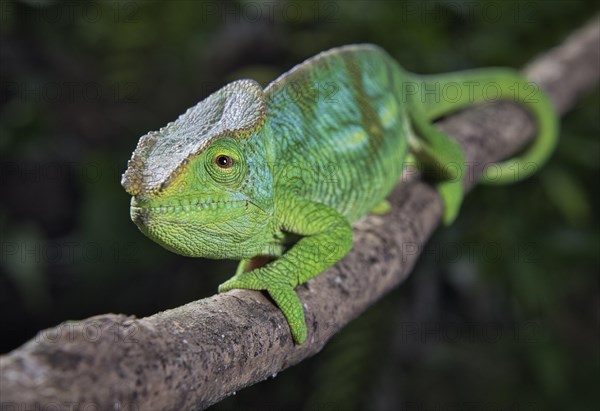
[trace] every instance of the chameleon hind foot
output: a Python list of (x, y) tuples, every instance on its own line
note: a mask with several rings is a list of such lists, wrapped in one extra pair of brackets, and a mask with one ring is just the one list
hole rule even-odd
[(443, 221), (446, 226), (452, 224), (458, 215), (462, 203), (463, 193), (462, 183), (459, 179), (454, 181), (451, 180), (440, 182), (436, 185), (438, 193), (442, 199), (443, 207)]
[(370, 213), (376, 215), (384, 215), (390, 212), (392, 208), (390, 202), (384, 199), (370, 210)]

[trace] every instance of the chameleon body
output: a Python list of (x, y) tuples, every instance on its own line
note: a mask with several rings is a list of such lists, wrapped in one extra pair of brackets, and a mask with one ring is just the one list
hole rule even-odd
[[(351, 223), (371, 212), (384, 213), (389, 207), (385, 198), (396, 184), (408, 160), (412, 160), (432, 177), (444, 202), (444, 221), (449, 224), (456, 216), (462, 200), (463, 154), (459, 145), (432, 125), (433, 119), (484, 99), (484, 95), (469, 92), (473, 82), (492, 82), (503, 92), (503, 98), (514, 99), (513, 86), (527, 87), (527, 83), (516, 71), (505, 69), (483, 69), (436, 76), (421, 76), (406, 72), (382, 49), (373, 45), (353, 45), (333, 49), (319, 54), (296, 66), (263, 89), (253, 80), (239, 80), (222, 88), (158, 131), (149, 133), (141, 138), (123, 176), (122, 185), (132, 197), (130, 212), (132, 219), (143, 233), (169, 250), (186, 256), (235, 259), (241, 260), (236, 274), (219, 287), (219, 293), (236, 288), (267, 291), (286, 317), (295, 343), (302, 343), (307, 335), (303, 308), (294, 288), (314, 277), (344, 257), (352, 247)], [(490, 182), (509, 182), (528, 176), (525, 172), (516, 175), (511, 167), (529, 162), (542, 163), (550, 155), (556, 139), (556, 119), (547, 98), (538, 91), (533, 100), (523, 101), (538, 123), (538, 138), (519, 158), (500, 164), (501, 178)], [(453, 83), (464, 94), (458, 99), (424, 98), (422, 91)], [(258, 257), (270, 259), (266, 265), (255, 267)], [(299, 239), (291, 246), (286, 243), (292, 235)]]

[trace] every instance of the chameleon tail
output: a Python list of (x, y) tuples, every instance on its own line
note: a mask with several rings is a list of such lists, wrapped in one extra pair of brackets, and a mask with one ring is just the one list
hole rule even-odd
[(521, 153), (515, 157), (497, 164), (498, 173), (494, 177), (482, 176), (481, 182), (487, 184), (504, 184), (519, 181), (532, 175), (550, 157), (557, 142), (558, 130), (558, 121), (551, 103), (548, 98), (535, 83), (529, 82), (516, 70), (501, 68), (486, 68), (439, 75), (415, 75), (415, 79), (421, 82), (421, 95), (426, 116), (431, 120), (479, 102), (501, 100), (512, 100), (524, 105), (533, 116), (538, 128), (538, 134), (535, 140)]

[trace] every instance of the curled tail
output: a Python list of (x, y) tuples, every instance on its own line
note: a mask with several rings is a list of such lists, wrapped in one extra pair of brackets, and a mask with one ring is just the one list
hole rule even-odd
[(491, 177), (482, 174), (481, 182), (487, 184), (504, 184), (519, 181), (528, 177), (536, 172), (542, 164), (546, 162), (552, 153), (557, 142), (558, 130), (558, 120), (553, 107), (548, 98), (536, 84), (528, 81), (516, 70), (501, 68), (485, 68), (438, 75), (413, 75), (417, 81), (422, 81), (421, 90), (425, 114), (431, 121), (444, 115), (479, 102), (501, 100), (515, 101), (525, 106), (532, 115), (537, 124), (537, 136), (531, 144), (515, 157), (496, 164), (496, 173)]

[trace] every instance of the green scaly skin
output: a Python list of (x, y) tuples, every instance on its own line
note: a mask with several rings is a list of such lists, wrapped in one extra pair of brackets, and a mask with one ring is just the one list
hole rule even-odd
[[(143, 233), (169, 250), (186, 256), (237, 259), (241, 262), (235, 275), (219, 287), (219, 293), (237, 288), (267, 291), (287, 319), (294, 341), (300, 345), (307, 337), (304, 311), (294, 288), (318, 275), (344, 257), (352, 247), (351, 223), (370, 212), (383, 213), (390, 208), (385, 198), (396, 184), (408, 159), (413, 159), (433, 179), (444, 202), (444, 223), (450, 224), (457, 215), (463, 197), (464, 155), (459, 145), (432, 125), (433, 119), (484, 99), (481, 89), (474, 88), (473, 82), (494, 83), (502, 93), (500, 98), (521, 101), (538, 121), (538, 138), (520, 157), (498, 165), (503, 178), (486, 182), (505, 183), (524, 178), (535, 169), (521, 166), (533, 162), (539, 165), (551, 154), (557, 135), (556, 117), (546, 97), (540, 92), (518, 94), (514, 87), (527, 88), (527, 82), (515, 71), (504, 69), (486, 69), (436, 76), (421, 76), (405, 72), (384, 50), (372, 45), (357, 45), (338, 48), (321, 53), (290, 70), (264, 89), (251, 80), (242, 80), (227, 85), (157, 132), (151, 132), (141, 138), (121, 182), (132, 196), (131, 217)], [(455, 87), (463, 94), (453, 99), (431, 97), (434, 88)], [(258, 257), (268, 257), (270, 262), (260, 268), (253, 268)], [(300, 238), (294, 245), (285, 247), (291, 234)]]

